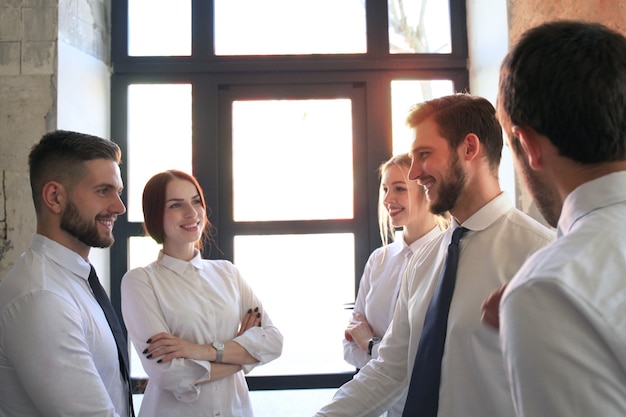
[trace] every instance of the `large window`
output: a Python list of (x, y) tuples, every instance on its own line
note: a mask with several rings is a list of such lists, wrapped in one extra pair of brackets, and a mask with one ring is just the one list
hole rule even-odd
[[(116, 222), (116, 244), (111, 250), (112, 302), (119, 307), (119, 280), (127, 269), (154, 261), (160, 247), (142, 234), (141, 192), (148, 177), (170, 167), (194, 173), (204, 188), (217, 246), (206, 250), (205, 257), (233, 260), (259, 297), (286, 339), (282, 357), (253, 371), (247, 378), (256, 404), (279, 394), (301, 389), (334, 389), (351, 378), (355, 370), (343, 361), (341, 342), (365, 263), (371, 251), (380, 245), (376, 219), (379, 164), (393, 154), (408, 151), (412, 134), (403, 124), (410, 105), (452, 92), (468, 91), (465, 0), (420, 0), (319, 0), (310, 2), (287, 0), (125, 0), (113, 2), (112, 136), (125, 153), (122, 169), (128, 213)], [(135, 355), (130, 368), (134, 378), (146, 377)], [(304, 416), (313, 413), (298, 403)]]

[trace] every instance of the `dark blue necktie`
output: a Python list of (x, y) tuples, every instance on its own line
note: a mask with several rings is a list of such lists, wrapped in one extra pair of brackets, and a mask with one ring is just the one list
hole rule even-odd
[(130, 416), (134, 415), (132, 400), (132, 395), (129, 374), (128, 370), (129, 368), (128, 349), (125, 337), (119, 321), (108, 296), (105, 291), (100, 282), (93, 266), (92, 266), (89, 274), (88, 281), (92, 290), (96, 300), (99, 304), (103, 311), (110, 327), (117, 345), (120, 370), (127, 384), (129, 392), (129, 398), (128, 411)]
[(444, 349), (447, 327), (449, 309), (454, 290), (459, 256), (459, 242), (463, 235), (468, 229), (459, 226), (453, 233), (451, 242), (449, 246), (443, 276), (439, 281), (429, 305), (425, 316), (423, 329), (419, 343), (408, 392), (407, 399), (403, 413), (403, 417), (436, 417), (438, 412), (439, 394), (441, 374), (441, 363)]

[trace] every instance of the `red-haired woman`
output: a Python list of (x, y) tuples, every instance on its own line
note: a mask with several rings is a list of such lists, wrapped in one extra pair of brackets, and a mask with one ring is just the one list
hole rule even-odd
[(139, 416), (253, 416), (244, 373), (257, 366), (278, 358), (282, 351), (283, 337), (264, 310), (260, 301), (232, 263), (225, 260), (202, 260), (199, 250), (203, 236), (210, 225), (206, 212), (206, 206), (202, 190), (195, 178), (183, 172), (171, 170), (154, 175), (146, 184), (143, 195), (144, 228), (151, 237), (163, 245), (157, 260), (147, 266), (128, 271), (123, 278), (121, 288), (122, 312), (129, 336), (138, 352), (149, 378)]

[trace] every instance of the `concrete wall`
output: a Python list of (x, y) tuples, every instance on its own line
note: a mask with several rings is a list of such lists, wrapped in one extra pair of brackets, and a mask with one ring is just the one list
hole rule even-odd
[(569, 19), (584, 20), (594, 22), (600, 22), (626, 35), (626, 0), (508, 0), (509, 37), (514, 43), (521, 34), (528, 29), (546, 21), (561, 19)]
[[(28, 177), (27, 157), (31, 146), (47, 131), (58, 128), (81, 130), (105, 137), (109, 137), (109, 102), (110, 0), (0, 0), (0, 277), (4, 276), (28, 245), (36, 224)], [(96, 255), (96, 266), (109, 266), (105, 256)]]
[(0, 172), (2, 182), (2, 193), (0, 197), (0, 275), (4, 275), (13, 262), (25, 248), (29, 241), (35, 226), (34, 210), (31, 201), (26, 163), (29, 147), (43, 132), (56, 127), (56, 76), (57, 58), (56, 49), (58, 29), (58, 10), (56, 1), (33, 1), (1, 0), (0, 5)]

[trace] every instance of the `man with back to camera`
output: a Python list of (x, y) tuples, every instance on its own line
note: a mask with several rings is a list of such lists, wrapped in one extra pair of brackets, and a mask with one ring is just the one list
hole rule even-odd
[[(110, 247), (114, 241), (112, 230), (116, 217), (126, 211), (120, 195), (123, 186), (119, 167), (121, 153), (116, 143), (90, 135), (66, 131), (54, 131), (44, 135), (32, 148), (29, 157), (30, 179), (37, 220), (37, 230), (27, 250), (0, 283), (0, 416), (133, 416), (127, 369), (121, 359), (111, 327), (91, 285), (99, 285), (88, 259), (91, 247)], [(111, 302), (101, 290), (109, 306)], [(122, 339), (120, 345), (127, 346)]]
[[(412, 164), (408, 178), (418, 181), (426, 190), (431, 212), (438, 213), (449, 211), (452, 217), (450, 229), (431, 241), (424, 249), (413, 256), (406, 270), (392, 323), (380, 345), (378, 359), (370, 361), (354, 378), (339, 389), (331, 402), (317, 412), (316, 416), (377, 416), (387, 408), (408, 383), (409, 392), (403, 416), (475, 417), (496, 416), (514, 416), (513, 405), (504, 370), (498, 334), (480, 321), (480, 310), (483, 300), (496, 288), (507, 282), (530, 255), (553, 240), (553, 232), (514, 208), (499, 186), (498, 173), (502, 147), (502, 132), (493, 107), (486, 99), (458, 94), (428, 101), (414, 107), (406, 120), (414, 130), (414, 140), (411, 146)], [(467, 229), (460, 241), (460, 254), (449, 312), (444, 320), (431, 320), (429, 303), (440, 291), (438, 283), (445, 282), (449, 244), (461, 229)], [(431, 372), (419, 364), (414, 368), (416, 353), (420, 356), (433, 323), (442, 324), (445, 348), (439, 361), (441, 368)], [(435, 400), (433, 404), (416, 403), (417, 397)], [(425, 382), (426, 388), (419, 388)]]
[(537, 416), (624, 416), (626, 408), (626, 136), (626, 37), (599, 24), (567, 21), (546, 23), (528, 31), (507, 55), (501, 67), (498, 104), (498, 114), (508, 138), (516, 166), (545, 219), (558, 230), (556, 241), (530, 258), (506, 288), (500, 304), (500, 331), (505, 361), (518, 417)]

